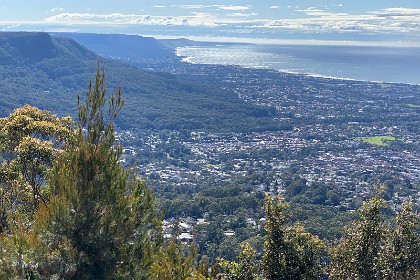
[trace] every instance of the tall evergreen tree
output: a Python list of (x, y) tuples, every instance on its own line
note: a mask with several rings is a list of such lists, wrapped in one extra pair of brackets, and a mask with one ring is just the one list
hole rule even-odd
[[(106, 97), (104, 73), (98, 70), (94, 85), (90, 83), (84, 104), (79, 100), (79, 124), (76, 143), (68, 148), (53, 167), (49, 183), (50, 191), (50, 201), (48, 206), (43, 206), (36, 212), (34, 224), (30, 230), (17, 231), (4, 242), (13, 253), (15, 258), (3, 261), (11, 268), (4, 273), (22, 278), (31, 277), (66, 279), (150, 279), (152, 264), (162, 242), (160, 221), (154, 207), (153, 196), (150, 190), (132, 174), (123, 169), (119, 163), (122, 148), (114, 143), (114, 129), (113, 122), (123, 104), (120, 88), (109, 100), (108, 112), (104, 110)], [(17, 270), (14, 264), (19, 264), (23, 269)], [(21, 250), (15, 251), (18, 240)], [(17, 259), (23, 259), (24, 264), (20, 265)]]

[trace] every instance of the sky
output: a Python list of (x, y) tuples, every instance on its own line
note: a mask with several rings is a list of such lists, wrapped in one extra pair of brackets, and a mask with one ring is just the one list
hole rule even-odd
[(151, 1), (119, 0), (0, 0), (0, 31), (38, 31), (55, 32), (60, 31), (102, 33), (119, 33), (168, 38), (179, 37), (215, 41), (232, 41), (266, 43), (287, 42), (318, 42), (323, 43), (420, 46), (420, 0), (346, 0), (321, 1), (299, 0), (223, 0), (186, 0), (180, 1), (158, 0)]

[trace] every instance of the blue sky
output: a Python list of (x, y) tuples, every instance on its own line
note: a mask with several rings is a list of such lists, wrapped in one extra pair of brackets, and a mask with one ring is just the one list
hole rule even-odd
[(420, 0), (405, 0), (395, 1), (385, 0), (317, 1), (295, 0), (256, 0), (252, 1), (216, 0), (173, 1), (97, 0), (0, 0), (0, 30), (5, 31), (25, 30), (30, 31), (64, 31), (106, 33), (119, 33), (173, 37), (184, 37), (217, 40), (260, 42), (304, 41), (309, 42), (330, 42), (396, 45), (420, 45)]

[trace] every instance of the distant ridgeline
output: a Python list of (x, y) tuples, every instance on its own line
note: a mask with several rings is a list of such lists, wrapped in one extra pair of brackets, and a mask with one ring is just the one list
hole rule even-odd
[(30, 61), (37, 62), (45, 59), (54, 57), (54, 46), (48, 34), (42, 33), (3, 33), (0, 39), (0, 48), (1, 46), (0, 60), (2, 64), (7, 63), (15, 63), (20, 60), (21, 62)]
[(111, 57), (121, 59), (134, 59), (136, 60), (144, 58), (149, 58), (154, 59), (158, 58), (171, 57), (173, 54), (173, 48), (166, 45), (163, 42), (151, 37), (146, 37), (130, 35), (116, 34), (100, 34), (78, 33), (52, 33), (52, 36), (57, 37), (69, 38), (74, 40), (84, 46), (102, 56), (107, 57)]
[[(167, 59), (172, 59), (176, 58), (174, 48), (188, 46), (213, 46), (217, 43), (192, 41), (188, 39), (178, 38), (180, 39), (156, 39), (152, 37), (145, 37), (137, 35), (115, 34), (103, 34), (81, 33), (68, 33), (66, 32), (60, 33), (55, 32), (50, 34), (56, 37), (70, 38), (98, 54), (105, 57), (116, 58), (128, 61), (129, 62), (142, 62), (161, 61)], [(224, 43), (224, 45), (234, 44), (236, 43)]]
[[(50, 110), (61, 115), (74, 115), (76, 111), (76, 93), (85, 91), (89, 79), (94, 74), (98, 63), (103, 64), (107, 75), (107, 84), (113, 86), (120, 84), (123, 90), (123, 97), (127, 104), (122, 113), (117, 125), (123, 128), (136, 129), (176, 129), (220, 131), (236, 131), (275, 130), (285, 128), (270, 118), (276, 109), (263, 107), (244, 102), (235, 95), (220, 88), (181, 80), (170, 74), (151, 73), (119, 61), (103, 58), (69, 38), (62, 38), (59, 33), (52, 36), (46, 33), (12, 32), (0, 32), (0, 114), (2, 118), (14, 109), (27, 103), (40, 108)], [(133, 46), (133, 54), (140, 52), (149, 52), (149, 55), (170, 54), (170, 47), (151, 39), (139, 37), (139, 44), (130, 42)], [(107, 42), (99, 35), (85, 39), (97, 47), (116, 39), (111, 36)], [(83, 34), (73, 34), (72, 37), (85, 38)], [(118, 57), (118, 48), (115, 48), (114, 57)], [(171, 41), (172, 46), (181, 42)], [(121, 36), (117, 41), (125, 43)]]

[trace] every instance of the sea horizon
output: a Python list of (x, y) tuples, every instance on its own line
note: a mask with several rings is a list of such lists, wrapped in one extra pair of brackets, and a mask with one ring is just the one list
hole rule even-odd
[(285, 73), (331, 79), (384, 83), (399, 83), (413, 85), (420, 85), (420, 47), (412, 47), (370, 46), (318, 45), (278, 45), (238, 44), (232, 45), (216, 44), (209, 46), (192, 46), (180, 47), (176, 49), (176, 55), (180, 57), (182, 61), (194, 64), (207, 64), (230, 65), (248, 68), (269, 69)]

